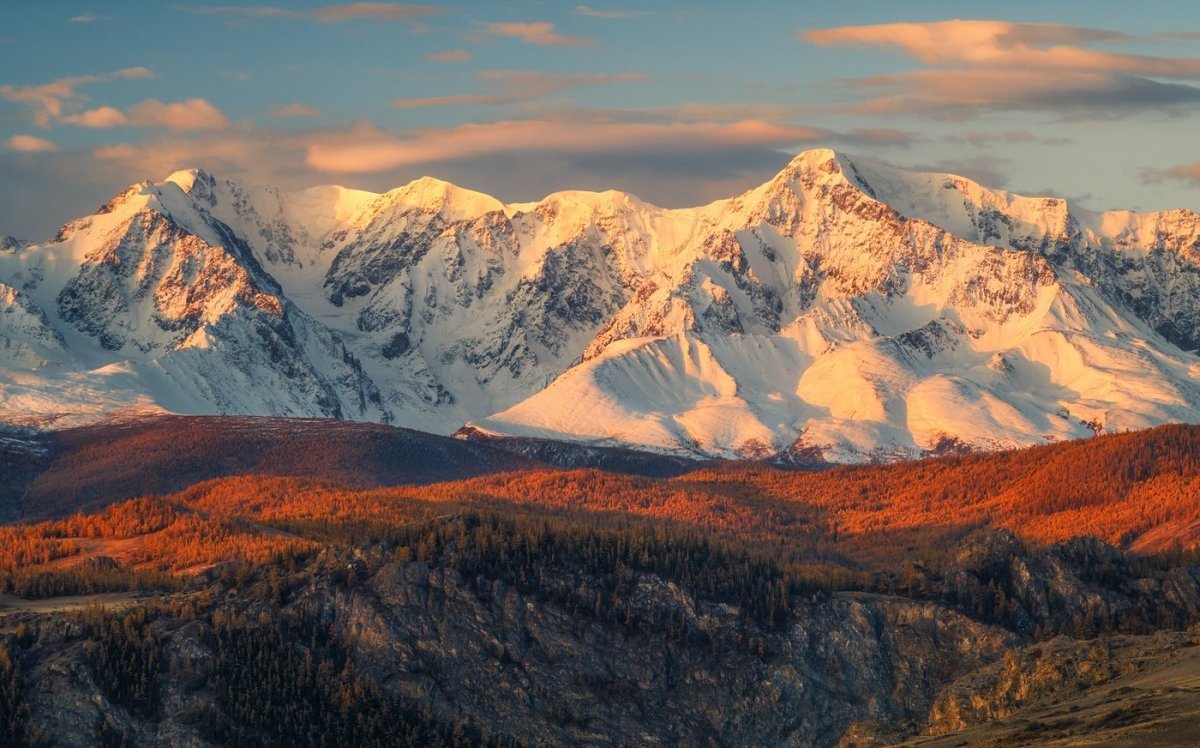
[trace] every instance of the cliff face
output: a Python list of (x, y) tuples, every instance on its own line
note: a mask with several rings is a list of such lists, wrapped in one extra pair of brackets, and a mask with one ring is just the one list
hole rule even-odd
[(936, 605), (882, 597), (836, 598), (803, 605), (793, 624), (778, 633), (747, 628), (729, 607), (701, 602), (657, 578), (643, 577), (633, 592), (644, 615), (671, 621), (666, 631), (641, 631), (591, 624), (497, 584), (480, 595), (456, 573), (413, 565), (390, 565), (354, 592), (335, 594), (329, 604), (340, 635), (352, 642), (360, 661), (407, 693), (424, 695), (444, 715), (464, 714), (495, 731), (538, 744), (699, 744), (713, 738), (724, 744), (834, 744), (850, 728), (898, 734), (923, 718), (941, 684), (996, 658), (1016, 641), (1012, 633), (974, 621)]
[[(315, 606), (359, 669), (401, 698), (429, 709), (434, 719), (452, 723), (463, 721), (528, 744), (687, 744), (834, 745), (849, 731), (862, 736), (899, 737), (918, 728), (942, 685), (1000, 657), (1018, 642), (1013, 633), (974, 621), (938, 605), (888, 597), (834, 598), (805, 604), (787, 629), (773, 632), (746, 625), (734, 609), (699, 601), (656, 577), (643, 577), (631, 593), (644, 620), (670, 620), (667, 630), (651, 630), (641, 622), (606, 624), (495, 583), (481, 589), (454, 571), (415, 564), (386, 564), (371, 576), (347, 586), (312, 584), (291, 604)], [(209, 745), (198, 717), (219, 708), (205, 669), (216, 657), (202, 624), (164, 617), (152, 627), (162, 646), (163, 670), (159, 716), (150, 720), (107, 698), (87, 663), (91, 644), (78, 641), (79, 628), (68, 625), (45, 627), (24, 654), (34, 724), (56, 745), (93, 746), (100, 724), (140, 745)], [(277, 622), (284, 613), (258, 601), (241, 612)]]
[[(231, 622), (282, 632), (290, 656), (326, 680), (354, 682), (364, 711), (376, 691), (435, 725), (467, 725), (468, 743), (487, 735), (524, 744), (616, 745), (836, 745), (889, 743), (910, 736), (959, 730), (1087, 693), (1123, 677), (1152, 670), (1195, 644), (1195, 636), (1175, 632), (1080, 641), (1063, 636), (1035, 642), (1009, 608), (984, 617), (954, 598), (963, 575), (979, 574), (982, 560), (1030, 570), (1029, 578), (1014, 572), (1013, 599), (1036, 600), (1033, 589), (1055, 589), (1054, 608), (1026, 607), (1035, 629), (1074, 625), (1056, 611), (1097, 610), (1099, 633), (1176, 627), (1200, 610), (1197, 587), (1177, 584), (1178, 576), (1196, 577), (1196, 568), (1140, 573), (1119, 558), (1104, 575), (1091, 576), (1072, 544), (1030, 554), (998, 532), (967, 545), (952, 570), (917, 598), (861, 592), (818, 593), (795, 600), (787, 619), (774, 626), (748, 617), (745, 610), (690, 593), (685, 585), (650, 573), (625, 574), (615, 589), (611, 578), (557, 567), (538, 571), (536, 589), (457, 569), (453, 547), (440, 562), (397, 561), (404, 551), (384, 544), (358, 550), (328, 550), (292, 575), (273, 568), (218, 571), (146, 619), (129, 639), (153, 650), (159, 674), (151, 705), (140, 711), (106, 685), (95, 654), (106, 647), (83, 617), (8, 613), (0, 625), (11, 633), (20, 619), (35, 623), (18, 648), (34, 724), (57, 745), (92, 745), (102, 728), (137, 745), (209, 745), (234, 724), (230, 703), (259, 697), (226, 693)], [(345, 659), (328, 666), (318, 655), (318, 642)], [(250, 674), (253, 683), (278, 679), (279, 673), (267, 670)], [(291, 624), (301, 612), (313, 622), (307, 630)], [(1176, 600), (1163, 597), (1164, 585), (1174, 585)]]

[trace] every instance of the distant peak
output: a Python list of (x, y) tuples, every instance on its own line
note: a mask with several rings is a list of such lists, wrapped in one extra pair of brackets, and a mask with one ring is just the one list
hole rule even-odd
[(30, 243), (6, 234), (0, 234), (0, 251), (4, 251), (20, 249), (28, 245)]
[(821, 147), (807, 150), (796, 155), (780, 173), (777, 177), (790, 181), (805, 173), (819, 182), (822, 175), (830, 176), (837, 175), (852, 175), (855, 171), (855, 167), (846, 156), (830, 148)]
[(209, 173), (202, 169), (196, 168), (177, 170), (167, 177), (165, 181), (176, 184), (186, 193), (190, 193), (198, 182), (211, 187), (215, 182), (215, 178)]
[(833, 149), (825, 147), (820, 147), (806, 150), (801, 152), (794, 157), (788, 165), (821, 165), (833, 163), (840, 165), (841, 156)]
[(406, 204), (448, 211), (453, 217), (471, 217), (498, 210), (503, 210), (504, 206), (502, 202), (492, 196), (460, 187), (452, 183), (429, 176), (423, 176), (402, 187), (392, 191), (388, 195)]

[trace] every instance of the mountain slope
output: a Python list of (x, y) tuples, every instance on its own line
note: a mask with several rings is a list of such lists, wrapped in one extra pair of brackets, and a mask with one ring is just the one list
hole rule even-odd
[(469, 433), (569, 440), (693, 455), (835, 461), (889, 459), (950, 450), (1004, 448), (1178, 421), (1200, 421), (1200, 216), (1187, 211), (1093, 213), (1052, 198), (1022, 198), (951, 175), (913, 173), (822, 149), (802, 153), (771, 181), (738, 197), (691, 209), (664, 210), (622, 193), (559, 192), (537, 203), (509, 204), (427, 177), (382, 195), (322, 186), (297, 193), (246, 186), (193, 169), (134, 186), (89, 217), (71, 222), (46, 245), (4, 244), (0, 264), (0, 414), (7, 421), (85, 423), (119, 410), (332, 417), (387, 422), (447, 435), (467, 423)]

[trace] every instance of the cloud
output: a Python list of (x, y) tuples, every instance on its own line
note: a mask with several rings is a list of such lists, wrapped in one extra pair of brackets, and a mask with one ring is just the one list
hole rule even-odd
[(194, 98), (173, 103), (164, 103), (155, 99), (149, 99), (135, 106), (130, 110), (129, 119), (131, 123), (140, 126), (161, 126), (173, 131), (188, 131), (225, 128), (229, 123), (225, 115), (209, 102), (201, 98)]
[(1026, 144), (1049, 145), (1064, 145), (1072, 142), (1069, 138), (1059, 137), (1043, 137), (1026, 130), (1008, 130), (999, 132), (967, 131), (946, 136), (942, 139), (947, 143), (964, 144), (981, 148), (991, 147), (998, 144)]
[(806, 108), (802, 105), (769, 103), (733, 103), (689, 102), (684, 104), (662, 106), (625, 112), (634, 116), (651, 117), (657, 120), (665, 120), (689, 122), (706, 121), (726, 122), (749, 119), (757, 119), (775, 121), (790, 119), (804, 112)]
[(368, 19), (393, 22), (411, 22), (421, 18), (445, 13), (447, 9), (431, 6), (394, 3), (358, 2), (345, 4), (320, 6), (302, 11), (271, 6), (219, 6), (179, 7), (179, 9), (202, 15), (226, 15), (252, 19), (272, 19), (277, 18), (307, 20), (323, 23), (336, 23), (353, 20)]
[(109, 128), (123, 126), (152, 127), (163, 127), (178, 132), (223, 128), (229, 125), (227, 118), (218, 109), (205, 99), (194, 98), (179, 102), (164, 103), (155, 99), (148, 99), (132, 107), (126, 112), (107, 106), (63, 116), (58, 121), (65, 124), (88, 128)]
[(1056, 112), (1071, 117), (1111, 118), (1151, 110), (1177, 113), (1200, 105), (1200, 88), (1176, 83), (1167, 83), (1129, 75), (1083, 72), (968, 69), (964, 70), (928, 70), (869, 77), (848, 82), (848, 89), (868, 93), (864, 102), (845, 108), (849, 112), (870, 114), (923, 113), (952, 118), (964, 118), (995, 110)]
[(81, 109), (86, 98), (75, 90), (81, 86), (124, 79), (142, 79), (156, 77), (148, 68), (138, 66), (98, 75), (88, 75), (60, 78), (45, 84), (29, 86), (0, 85), (0, 98), (26, 105), (30, 111), (33, 122), (38, 127), (49, 127), (51, 123), (74, 110)]
[(23, 134), (19, 134), (11, 137), (5, 142), (8, 148), (13, 151), (30, 153), (31, 152), (52, 152), (58, 150), (57, 145), (50, 140), (34, 136)]
[(487, 33), (496, 36), (514, 38), (525, 44), (544, 47), (593, 47), (598, 45), (594, 39), (560, 34), (556, 32), (554, 24), (547, 22), (518, 23), (514, 22), (489, 23), (485, 29)]
[(298, 103), (293, 103), (274, 110), (269, 115), (276, 118), (310, 118), (319, 117), (323, 114), (320, 110), (314, 107)]
[(555, 74), (530, 71), (481, 71), (475, 76), (497, 90), (491, 93), (481, 94), (449, 95), (392, 100), (392, 105), (402, 109), (437, 106), (470, 105), (500, 105), (532, 100), (565, 90), (580, 87), (646, 81), (648, 77), (639, 73), (607, 74)]
[(185, 10), (200, 15), (230, 15), (256, 19), (269, 18), (292, 18), (305, 17), (302, 12), (270, 6), (202, 6), (196, 7), (176, 6), (176, 10)]
[(1144, 184), (1156, 184), (1170, 181), (1184, 183), (1193, 186), (1200, 186), (1200, 162), (1178, 165), (1165, 168), (1154, 168), (1148, 167), (1142, 170), (1142, 180)]
[(471, 53), (465, 49), (450, 49), (429, 53), (424, 56), (425, 59), (432, 62), (449, 63), (463, 63), (471, 61), (472, 57)]
[(924, 63), (934, 65), (966, 64), (976, 66), (1115, 72), (1171, 78), (1200, 79), (1200, 59), (1190, 58), (1141, 56), (1098, 51), (1076, 45), (1135, 41), (1136, 37), (1120, 32), (1047, 24), (1020, 24), (998, 21), (954, 20), (932, 23), (904, 23), (844, 27), (803, 32), (800, 38), (822, 46), (844, 45), (896, 47)]
[(837, 136), (833, 139), (852, 145), (861, 145), (902, 147), (909, 147), (925, 140), (921, 134), (892, 128), (878, 127), (876, 128), (858, 128)]
[(851, 82), (864, 102), (847, 110), (863, 113), (933, 113), (939, 115), (974, 116), (988, 110), (1040, 110), (1120, 116), (1147, 109), (1175, 111), (1200, 104), (1200, 89), (1185, 82), (1200, 79), (1200, 58), (1125, 54), (1089, 48), (1094, 45), (1145, 41), (1150, 38), (1114, 31), (1053, 24), (1019, 24), (1002, 21), (955, 20), (930, 23), (899, 23), (810, 30), (799, 33), (798, 39), (820, 45), (891, 48), (933, 69), (868, 77)]
[(101, 107), (75, 114), (63, 116), (60, 121), (63, 123), (88, 128), (110, 128), (129, 124), (129, 120), (124, 113), (110, 106), (101, 106)]
[(438, 15), (445, 12), (445, 9), (431, 6), (372, 2), (358, 2), (339, 5), (324, 6), (307, 11), (316, 21), (324, 23), (333, 23), (356, 19), (371, 19), (385, 21), (408, 21), (418, 18)]
[(807, 127), (777, 125), (760, 121), (746, 121), (728, 124), (700, 123), (658, 124), (572, 123), (568, 126), (546, 120), (513, 120), (420, 130), (400, 135), (362, 125), (343, 136), (313, 143), (306, 150), (306, 163), (316, 171), (343, 174), (369, 173), (443, 161), (457, 161), (503, 153), (549, 152), (566, 154), (677, 153), (732, 146), (767, 146), (784, 148), (792, 144), (819, 140), (826, 135), (825, 131)]
[(82, 24), (92, 23), (98, 21), (104, 21), (115, 20), (115, 18), (111, 16), (100, 15), (96, 14), (83, 14), (81, 15), (74, 16), (67, 18), (68, 22)]
[(576, 5), (573, 12), (577, 15), (591, 18), (608, 19), (622, 19), (640, 17), (646, 14), (642, 12), (632, 11), (623, 11), (601, 10), (592, 8), (586, 5)]
[(1200, 31), (1178, 31), (1174, 32), (1160, 32), (1149, 35), (1151, 39), (1169, 41), (1193, 41), (1200, 40)]

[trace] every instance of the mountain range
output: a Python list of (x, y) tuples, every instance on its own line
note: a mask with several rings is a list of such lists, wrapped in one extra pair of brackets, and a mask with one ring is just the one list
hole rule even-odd
[(380, 195), (328, 185), (297, 192), (248, 185), (193, 169), (132, 186), (42, 244), (0, 237), (0, 421), (35, 426), (76, 426), (130, 413), (239, 414), (377, 421), (440, 434), (553, 439), (693, 456), (835, 462), (890, 460), (950, 451), (1002, 449), (1200, 418), (1200, 216), (1190, 210), (1091, 212), (1060, 198), (1018, 196), (949, 174), (914, 172), (820, 148), (800, 154), (769, 182), (738, 196), (693, 209), (663, 209), (621, 192), (559, 192), (535, 203), (508, 203), (428, 177)]

